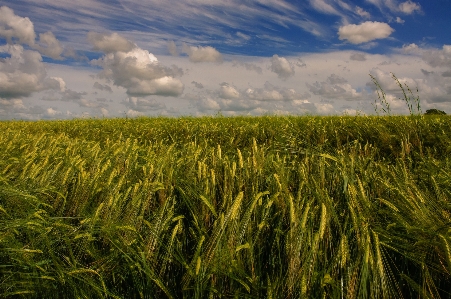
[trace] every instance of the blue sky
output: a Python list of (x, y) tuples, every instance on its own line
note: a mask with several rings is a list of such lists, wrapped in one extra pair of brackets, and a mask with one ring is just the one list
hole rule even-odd
[(272, 0), (238, 1), (192, 0), (182, 1), (130, 0), (94, 1), (86, 0), (70, 1), (16, 0), (2, 2), (0, 10), (0, 119), (62, 119), (78, 117), (114, 117), (152, 115), (207, 115), (219, 112), (225, 115), (302, 114), (334, 115), (351, 114), (374, 114), (378, 96), (370, 75), (376, 78), (387, 94), (392, 113), (407, 114), (408, 110), (392, 74), (412, 89), (414, 97), (419, 96), (423, 110), (435, 108), (451, 113), (451, 37), (447, 28), (451, 28), (451, 0), (422, 1), (384, 0), (324, 0), (292, 1)]

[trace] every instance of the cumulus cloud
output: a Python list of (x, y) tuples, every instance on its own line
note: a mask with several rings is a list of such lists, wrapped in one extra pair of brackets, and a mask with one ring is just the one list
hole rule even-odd
[(352, 55), (351, 53), (350, 59), (356, 61), (366, 61), (366, 57), (364, 53), (353, 53)]
[(0, 36), (6, 38), (7, 42), (11, 44), (14, 43), (33, 45), (35, 41), (36, 35), (34, 29), (34, 25), (28, 17), (23, 18), (19, 16), (15, 15), (13, 10), (5, 6), (0, 6)]
[(270, 70), (278, 75), (278, 77), (285, 80), (286, 79), (294, 75), (295, 71), (293, 66), (287, 59), (283, 57), (279, 57), (278, 55), (273, 55), (273, 56), (270, 60), (271, 64), (270, 66)]
[(134, 111), (143, 112), (165, 109), (167, 107), (162, 103), (158, 102), (154, 100), (144, 98), (132, 97), (128, 97), (123, 103), (126, 107)]
[(423, 60), (433, 67), (447, 67), (451, 68), (451, 45), (443, 45), (442, 49), (441, 50), (437, 49), (428, 50), (424, 51), (422, 56)]
[(239, 91), (237, 91), (235, 87), (232, 86), (227, 83), (222, 83), (221, 86), (219, 94), (220, 97), (224, 99), (230, 99), (239, 98), (240, 94)]
[(353, 44), (359, 44), (368, 42), (377, 39), (383, 39), (389, 37), (395, 30), (386, 23), (368, 21), (358, 25), (353, 24), (345, 25), (340, 27), (338, 32), (340, 40), (347, 40)]
[(321, 82), (316, 82), (312, 84), (307, 83), (306, 85), (313, 94), (318, 95), (325, 98), (332, 99), (340, 99), (350, 101), (361, 100), (365, 96), (365, 92), (359, 92), (350, 85), (346, 79), (337, 75), (332, 74), (325, 81)]
[(399, 4), (399, 6), (398, 6), (400, 11), (406, 14), (411, 14), (415, 12), (416, 11), (421, 12), (421, 6), (417, 3), (415, 3), (409, 0), (409, 1), (404, 2)]
[(127, 93), (130, 95), (142, 96), (151, 95), (174, 96), (178, 96), (183, 93), (184, 86), (182, 82), (178, 79), (168, 76), (163, 77), (150, 80), (132, 80), (131, 85), (127, 87)]
[(36, 51), (26, 50), (20, 45), (5, 45), (0, 47), (0, 53), (5, 53), (11, 56), (0, 60), (0, 97), (7, 98), (17, 98), (30, 96), (34, 92), (51, 89), (54, 90), (63, 90), (65, 86), (64, 80), (60, 78), (48, 77), (40, 54)]
[(21, 99), (4, 99), (0, 98), (0, 115), (8, 117), (8, 114), (21, 113), (26, 112), (26, 108)]
[(329, 103), (313, 103), (307, 100), (300, 100), (294, 102), (289, 114), (306, 114), (315, 115), (319, 114), (324, 115), (330, 115), (335, 113), (336, 112), (333, 105)]
[(39, 34), (39, 44), (35, 45), (34, 48), (44, 55), (52, 58), (58, 60), (62, 60), (61, 54), (63, 53), (64, 49), (60, 43), (56, 38), (53, 33), (49, 31), (49, 32)]
[(93, 88), (96, 89), (103, 91), (107, 91), (107, 92), (111, 93), (113, 92), (110, 86), (101, 84), (99, 82), (95, 82), (93, 85)]
[(173, 56), (178, 56), (177, 46), (176, 45), (174, 41), (169, 41), (168, 44), (168, 49), (169, 53)]
[(100, 108), (105, 106), (105, 104), (100, 102), (97, 102), (91, 101), (83, 98), (76, 101), (79, 105), (80, 107), (91, 108)]
[(281, 88), (273, 85), (266, 81), (263, 88), (248, 88), (245, 92), (246, 97), (253, 100), (262, 101), (292, 101), (305, 99), (310, 98), (310, 94), (306, 93), (302, 95), (298, 93), (293, 89), (289, 88)]
[(262, 74), (262, 68), (257, 65), (253, 63), (249, 63), (234, 61), (233, 64), (234, 67), (244, 67), (246, 70), (253, 71), (257, 72), (258, 74)]
[(408, 45), (403, 45), (402, 50), (403, 52), (407, 54), (412, 53), (419, 53), (417, 52), (421, 51), (419, 47), (414, 43), (412, 43)]
[(87, 37), (88, 41), (93, 45), (93, 50), (100, 51), (105, 53), (120, 52), (128, 52), (132, 50), (136, 46), (125, 38), (114, 32), (115, 33), (109, 34), (111, 35), (93, 32), (88, 32)]
[[(174, 77), (183, 75), (183, 70), (175, 66), (170, 68), (164, 66), (159, 63), (157, 58), (146, 50), (142, 49), (135, 45), (130, 50), (130, 42), (116, 34), (112, 34), (103, 38), (100, 37), (101, 43), (94, 46), (105, 52), (104, 56), (96, 60), (91, 61), (93, 65), (101, 66), (103, 70), (99, 75), (100, 78), (104, 78), (113, 81), (114, 85), (124, 87), (128, 95), (133, 96), (162, 95), (165, 96), (178, 96), (183, 93), (184, 86), (182, 82)], [(120, 41), (114, 45), (113, 40)], [(98, 34), (90, 33), (93, 36), (99, 36)]]
[(346, 79), (335, 74), (331, 74), (327, 79), (326, 82), (330, 84), (344, 84), (348, 82)]
[[(219, 85), (221, 86), (218, 92), (206, 92), (202, 94), (190, 94), (185, 96), (200, 112), (207, 113), (220, 110), (227, 115), (233, 115), (245, 113), (253, 114), (260, 114), (269, 112), (274, 113), (278, 111), (282, 113), (282, 111), (300, 113), (299, 106), (312, 96), (308, 93), (300, 94), (293, 89), (275, 86), (268, 82), (265, 83), (263, 87), (255, 88), (239, 89), (229, 83), (225, 82)], [(295, 106), (295, 112), (293, 109)]]
[(200, 46), (189, 46), (185, 44), (183, 44), (183, 52), (189, 55), (189, 61), (197, 63), (202, 62), (215, 62), (219, 63), (223, 61), (223, 59), (221, 53), (214, 48), (209, 46), (204, 47)]
[(70, 47), (65, 47), (63, 54), (63, 56), (68, 58), (72, 58), (78, 61), (89, 61), (89, 59), (84, 55), (78, 53), (77, 51)]
[(22, 17), (15, 15), (14, 11), (6, 6), (2, 6), (0, 9), (0, 36), (6, 39), (8, 44), (12, 44), (27, 45), (36, 50), (41, 54), (57, 60), (62, 60), (61, 54), (63, 53), (64, 49), (51, 31), (39, 34), (39, 40), (36, 44), (36, 34), (34, 30), (34, 25), (28, 17)]
[[(406, 106), (404, 102), (404, 96), (401, 89), (395, 79), (393, 78), (392, 73), (386, 72), (378, 68), (373, 68), (370, 73), (377, 81), (382, 89), (387, 95), (387, 97), (393, 102), (389, 104), (394, 106), (392, 107), (396, 108), (396, 105), (403, 108)], [(428, 84), (422, 84), (419, 86), (420, 81), (407, 77), (397, 77), (399, 81), (404, 87), (407, 85), (413, 91), (418, 88), (425, 89)], [(378, 87), (372, 81), (367, 83), (367, 86), (371, 88), (374, 92)]]
[(201, 112), (213, 111), (217, 111), (221, 110), (221, 108), (219, 104), (214, 100), (210, 98), (202, 98), (197, 101), (196, 105)]
[(54, 109), (50, 107), (46, 109), (45, 117), (48, 118), (52, 118), (56, 116), (58, 116), (62, 114), (62, 112)]
[(0, 119), (24, 119), (33, 120), (43, 118), (49, 119), (54, 118), (61, 118), (67, 116), (60, 112), (55, 108), (46, 108), (39, 106), (26, 106), (22, 99), (0, 99)]
[(146, 115), (142, 112), (131, 109), (130, 109), (125, 113), (127, 117), (133, 117), (131, 118), (138, 117)]
[[(382, 89), (385, 93), (385, 99), (390, 106), (390, 110), (394, 113), (407, 113), (408, 109), (404, 97), (403, 93), (397, 82), (393, 78), (391, 73), (385, 72), (377, 68), (373, 68), (370, 73), (377, 81)], [(434, 85), (434, 79), (430, 78), (432, 80), (420, 80), (407, 77), (400, 77), (397, 78), (407, 92), (408, 92), (406, 85), (412, 90), (413, 94), (407, 93), (408, 97), (416, 97), (417, 95), (415, 91), (417, 89), (423, 92), (420, 96), (422, 109), (427, 109), (428, 105), (437, 100), (433, 100), (443, 95), (443, 88)], [(367, 86), (373, 90), (373, 99), (378, 99), (377, 90), (378, 89), (373, 82), (368, 82)]]

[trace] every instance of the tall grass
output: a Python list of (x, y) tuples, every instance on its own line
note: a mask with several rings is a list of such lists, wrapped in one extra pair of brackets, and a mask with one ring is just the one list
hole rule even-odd
[(451, 262), (451, 138), (451, 120), (448, 116), (336, 117), (268, 117), (251, 118), (154, 118), (58, 121), (50, 122), (0, 122), (0, 296), (7, 298), (399, 298), (449, 298)]

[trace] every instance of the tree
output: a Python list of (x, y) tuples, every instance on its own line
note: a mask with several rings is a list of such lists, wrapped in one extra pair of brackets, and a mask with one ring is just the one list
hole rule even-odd
[(436, 109), (428, 109), (430, 110), (426, 110), (425, 115), (446, 115), (446, 113), (444, 111)]

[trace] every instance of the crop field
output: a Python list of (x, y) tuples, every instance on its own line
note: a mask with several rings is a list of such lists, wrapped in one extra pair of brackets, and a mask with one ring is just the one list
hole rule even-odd
[(30, 122), (20, 121), (0, 122), (0, 298), (451, 298), (451, 116), (410, 115), (402, 116), (205, 117), (110, 119)]

